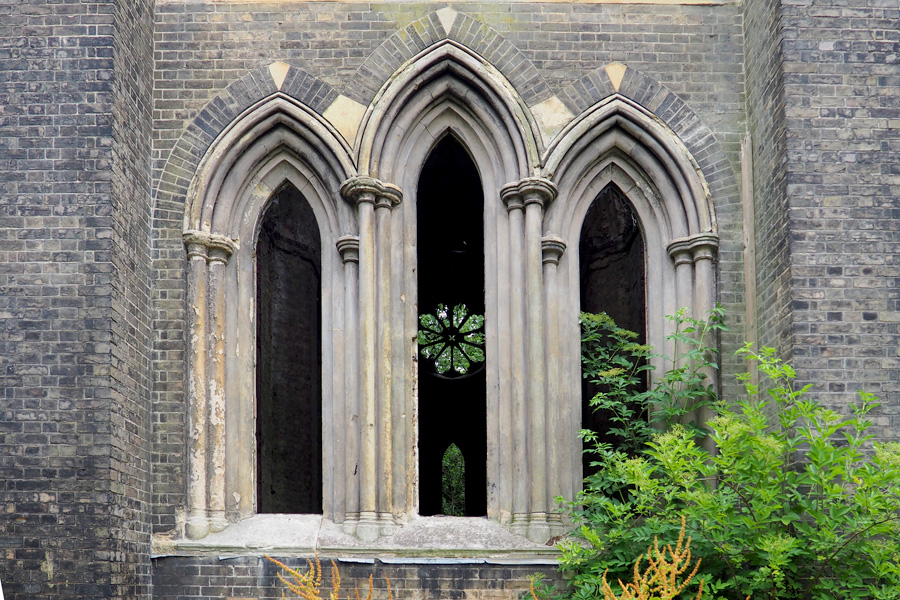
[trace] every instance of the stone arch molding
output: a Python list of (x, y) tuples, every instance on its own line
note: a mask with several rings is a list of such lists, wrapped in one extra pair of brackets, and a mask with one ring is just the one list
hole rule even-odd
[[(547, 298), (554, 298), (547, 319), (548, 393), (551, 404), (566, 407), (562, 416), (566, 433), (558, 439), (573, 440), (581, 423), (580, 406), (564, 400), (580, 396), (580, 335), (578, 321), (580, 306), (580, 273), (578, 252), (562, 252), (560, 248), (578, 248), (583, 222), (594, 199), (609, 185), (615, 185), (632, 205), (639, 219), (645, 247), (646, 306), (647, 342), (672, 357), (674, 349), (667, 347), (666, 336), (672, 332), (672, 324), (664, 317), (686, 307), (694, 316), (705, 316), (715, 305), (718, 238), (713, 200), (701, 168), (680, 138), (650, 111), (624, 96), (615, 93), (594, 105), (566, 127), (548, 148), (543, 170), (558, 186), (559, 196), (544, 218), (545, 271), (544, 282)], [(579, 443), (568, 450), (573, 472), (580, 469)], [(658, 376), (668, 367), (656, 356), (652, 376)]]
[[(189, 425), (187, 535), (193, 539), (224, 528), (227, 523), (253, 514), (255, 490), (255, 376), (255, 242), (260, 221), (272, 193), (286, 182), (297, 188), (308, 201), (316, 217), (322, 242), (322, 284), (331, 293), (323, 294), (323, 383), (324, 434), (331, 440), (342, 437), (345, 419), (342, 401), (343, 375), (339, 368), (349, 350), (342, 341), (348, 326), (344, 309), (346, 297), (353, 289), (345, 289), (344, 278), (351, 278), (357, 226), (354, 212), (343, 202), (338, 191), (341, 183), (356, 174), (347, 146), (323, 118), (288, 96), (276, 93), (250, 107), (221, 132), (202, 159), (187, 194), (182, 234), (188, 255), (188, 385)], [(339, 479), (325, 483), (323, 505), (333, 514), (342, 491)], [(325, 446), (325, 470), (339, 472), (344, 459)]]
[(546, 148), (532, 110), (502, 73), (461, 43), (446, 38), (412, 57), (381, 87), (364, 113), (352, 149), (322, 113), (278, 90), (253, 103), (221, 131), (205, 152), (186, 191), (183, 233), (188, 259), (188, 330), (189, 478), (186, 534), (196, 539), (254, 513), (254, 461), (255, 243), (257, 230), (271, 194), (286, 181), (297, 187), (313, 208), (322, 240), (323, 472), (334, 474), (324, 481), (323, 515), (366, 542), (392, 532), (417, 514), (416, 415), (416, 187), (420, 170), (433, 146), (445, 135), (453, 135), (473, 157), (484, 187), (486, 340), (488, 393), (488, 517), (540, 543), (564, 529), (560, 515), (553, 511), (555, 495), (574, 496), (581, 483), (580, 448), (575, 435), (580, 426), (580, 368), (577, 325), (578, 255), (565, 250), (577, 246), (582, 222), (592, 200), (611, 182), (618, 186), (639, 214), (647, 245), (649, 334), (654, 343), (665, 337), (665, 325), (658, 317), (685, 305), (700, 313), (715, 301), (715, 215), (704, 174), (677, 135), (645, 108), (617, 93), (599, 102), (568, 123)]

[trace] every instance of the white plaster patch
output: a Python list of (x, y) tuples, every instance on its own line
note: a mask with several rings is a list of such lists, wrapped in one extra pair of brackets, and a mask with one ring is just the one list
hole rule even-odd
[(435, 12), (437, 15), (447, 35), (449, 35), (450, 31), (458, 13), (450, 7), (445, 7)]
[(286, 78), (286, 76), (291, 66), (281, 61), (270, 64), (268, 68), (278, 90), (281, 90), (283, 84)]
[(550, 140), (574, 118), (573, 114), (562, 102), (556, 95), (532, 107), (531, 109), (543, 136), (546, 141)]
[(330, 122), (352, 147), (362, 119), (366, 111), (366, 107), (359, 103), (345, 96), (341, 95), (323, 112), (322, 116)]
[(627, 68), (624, 64), (618, 63), (612, 63), (605, 68), (606, 72), (612, 84), (615, 91), (618, 92)]

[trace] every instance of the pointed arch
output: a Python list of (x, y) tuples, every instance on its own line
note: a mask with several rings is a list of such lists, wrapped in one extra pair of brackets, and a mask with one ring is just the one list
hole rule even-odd
[(252, 105), (225, 127), (200, 160), (187, 193), (184, 221), (184, 231), (195, 230), (237, 236), (240, 218), (245, 218), (249, 207), (242, 205), (249, 197), (240, 193), (265, 171), (263, 164), (272, 169), (275, 158), (293, 156), (307, 171), (305, 185), (318, 184), (323, 202), (318, 211), (327, 213), (329, 222), (334, 226), (342, 207), (339, 196), (334, 193), (342, 181), (356, 174), (348, 145), (332, 126), (318, 114), (289, 96), (277, 92)]
[(499, 162), (495, 166), (500, 184), (528, 176), (540, 161), (539, 133), (531, 112), (508, 80), (473, 51), (451, 40), (444, 40), (423, 51), (404, 64), (379, 91), (363, 117), (356, 149), (360, 173), (398, 183), (403, 169), (421, 165), (428, 146), (422, 140), (438, 138), (448, 128), (452, 128), (472, 153), (478, 149), (495, 154)]
[[(645, 316), (647, 343), (672, 355), (664, 340), (671, 326), (665, 317), (685, 306), (696, 316), (704, 316), (714, 305), (716, 294), (715, 262), (718, 239), (713, 201), (703, 171), (680, 138), (647, 109), (616, 93), (598, 103), (567, 126), (548, 149), (545, 170), (559, 186), (559, 199), (550, 207), (545, 220), (545, 232), (558, 237), (571, 248), (577, 248), (584, 220), (593, 202), (608, 185), (615, 185), (637, 215), (644, 239), (646, 288)], [(564, 397), (578, 397), (581, 378), (578, 341), (579, 281), (578, 252), (567, 252), (561, 257), (555, 281), (559, 291), (557, 313), (549, 318), (559, 320), (559, 334), (548, 341), (559, 357), (559, 388)], [(581, 414), (566, 414), (567, 439), (573, 439), (581, 423)], [(654, 358), (656, 371), (651, 375), (658, 378), (666, 369), (660, 358)], [(578, 450), (572, 449), (571, 456), (578, 458)], [(580, 413), (580, 407), (569, 406), (576, 413)]]
[[(355, 328), (354, 303), (345, 303), (345, 296), (353, 297), (353, 278), (344, 271), (354, 267), (340, 264), (351, 249), (356, 226), (355, 215), (339, 196), (340, 183), (356, 173), (347, 146), (329, 124), (309, 108), (286, 95), (277, 92), (249, 107), (223, 130), (202, 157), (187, 193), (183, 225), (188, 257), (188, 394), (190, 434), (187, 535), (196, 538), (225, 527), (227, 522), (251, 515), (256, 510), (255, 436), (256, 244), (261, 220), (274, 193), (288, 182), (310, 207), (321, 244), (321, 347), (323, 472), (344, 472), (346, 463), (344, 413), (353, 409), (345, 403), (345, 383), (354, 377), (343, 366), (356, 364), (343, 356), (356, 350), (345, 345), (345, 331), (351, 339)], [(323, 514), (340, 522), (346, 510), (344, 476), (324, 481)]]

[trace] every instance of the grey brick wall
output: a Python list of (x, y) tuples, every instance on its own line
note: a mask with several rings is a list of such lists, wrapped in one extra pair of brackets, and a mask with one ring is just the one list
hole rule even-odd
[(150, 365), (151, 342), (150, 287), (150, 216), (149, 197), (150, 183), (153, 0), (130, 0), (116, 3), (114, 41), (114, 102), (112, 108), (113, 143), (111, 211), (112, 236), (102, 240), (102, 249), (111, 251), (109, 281), (111, 297), (110, 310), (110, 491), (111, 534), (114, 550), (111, 579), (113, 595), (117, 598), (146, 598), (150, 589), (150, 466), (151, 462)]
[[(527, 594), (530, 576), (540, 573), (545, 576), (544, 582), (556, 584), (561, 589), (565, 584), (560, 578), (555, 566), (535, 564), (506, 564), (496, 561), (462, 563), (408, 562), (404, 564), (377, 560), (349, 561), (337, 559), (336, 563), (341, 577), (340, 598), (355, 597), (354, 590), (358, 587), (361, 597), (367, 597), (369, 575), (373, 577), (373, 600), (387, 600), (387, 579), (390, 583), (392, 596), (396, 600), (518, 600)], [(277, 579), (278, 566), (261, 557), (216, 558), (212, 557), (164, 557), (153, 560), (154, 599), (159, 600), (219, 600), (225, 598), (248, 600), (280, 600), (285, 587)], [(331, 560), (321, 556), (320, 561), (324, 572), (322, 597), (327, 597), (331, 587)], [(275, 557), (288, 566), (306, 572), (306, 559)]]
[(111, 109), (113, 102), (113, 7), (112, 2), (56, 3), (37, 2), (0, 4), (0, 190), (0, 311), (4, 320), (0, 336), (0, 378), (2, 413), (0, 428), (0, 502), (4, 507), (0, 530), (5, 556), (2, 579), (6, 596), (13, 598), (107, 597), (111, 594), (112, 548), (108, 508), (110, 493), (110, 257), (113, 139)]
[[(133, 359), (148, 350), (147, 277), (134, 275), (147, 267), (147, 199), (149, 184), (150, 3), (145, 1), (114, 13), (113, 2), (5, 3), (0, 7), (0, 313), (4, 321), (0, 336), (0, 502), (5, 516), (0, 521), (0, 539), (5, 552), (2, 576), (7, 598), (138, 598), (149, 593), (149, 535), (146, 527), (149, 450), (147, 443), (147, 360)], [(128, 212), (143, 213), (143, 227), (128, 229)]]
[(814, 383), (816, 395), (837, 410), (846, 411), (858, 388), (878, 393), (886, 404), (877, 420), (876, 434), (895, 439), (900, 428), (900, 322), (900, 96), (900, 11), (896, 2), (876, 0), (854, 0), (844, 3), (792, 0), (783, 2), (785, 111), (787, 172), (791, 241), (794, 360), (801, 380)]
[(760, 345), (776, 348), (784, 359), (790, 360), (792, 351), (789, 226), (784, 162), (786, 154), (781, 34), (781, 4), (779, 0), (747, 0), (744, 4), (744, 65), (745, 71), (747, 128), (752, 140), (753, 180), (757, 252), (757, 308)]
[[(439, 36), (433, 3), (227, 2), (40, 0), (0, 2), (0, 417), (0, 543), (6, 552), (0, 575), (10, 598), (149, 598), (158, 598), (277, 597), (273, 567), (255, 558), (172, 557), (149, 561), (149, 533), (173, 531), (185, 496), (183, 190), (196, 157), (235, 114), (270, 90), (264, 67), (277, 60), (295, 66), (284, 89), (321, 112), (340, 93), (367, 104), (393, 69)], [(876, 414), (877, 435), (896, 438), (900, 423), (900, 17), (896, 0), (746, 0), (740, 4), (689, 6), (542, 3), (452, 2), (459, 15), (450, 34), (491, 59), (530, 103), (556, 94), (576, 113), (609, 91), (601, 68), (614, 61), (630, 67), (621, 91), (637, 99), (668, 93), (658, 112), (693, 145), (713, 191), (721, 237), (719, 298), (728, 309), (731, 331), (722, 338), (725, 393), (734, 391), (732, 373), (742, 367), (730, 356), (742, 339), (741, 207), (737, 186), (740, 138), (748, 130), (753, 139), (760, 342), (778, 347), (825, 403), (843, 412), (858, 388), (877, 392), (887, 404)], [(532, 567), (404, 565), (346, 565), (352, 580), (389, 575), (403, 597), (508, 599)]]

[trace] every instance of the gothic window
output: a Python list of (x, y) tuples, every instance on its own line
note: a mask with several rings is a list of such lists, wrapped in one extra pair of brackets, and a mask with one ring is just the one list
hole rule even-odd
[[(643, 343), (646, 338), (644, 241), (635, 212), (628, 201), (615, 184), (608, 184), (593, 201), (584, 219), (579, 245), (580, 289), (580, 306), (582, 311), (593, 313), (607, 312), (620, 327), (639, 333), (638, 343)], [(615, 443), (615, 438), (603, 435), (610, 425), (608, 411), (592, 409), (588, 401), (600, 390), (588, 382), (583, 380), (582, 427), (597, 432), (601, 441)], [(585, 474), (589, 472), (590, 455), (585, 454), (582, 459)]]
[(320, 513), (322, 509), (321, 314), (321, 242), (315, 217), (307, 201), (292, 185), (286, 184), (273, 194), (261, 225), (256, 248), (257, 276), (257, 302), (256, 429), (257, 451), (257, 513)]
[(420, 356), (418, 363), (419, 399), (419, 512), (423, 515), (442, 514), (442, 498), (446, 492), (442, 483), (442, 467), (448, 447), (454, 443), (465, 458), (465, 516), (486, 515), (486, 392), (484, 338), (484, 255), (483, 192), (478, 172), (470, 156), (453, 136), (447, 134), (433, 149), (423, 167), (419, 180), (417, 194), (419, 340)]

